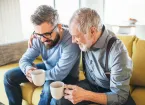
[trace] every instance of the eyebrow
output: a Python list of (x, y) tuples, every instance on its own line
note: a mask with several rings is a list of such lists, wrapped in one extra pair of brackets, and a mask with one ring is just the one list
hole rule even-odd
[(52, 32), (46, 32), (42, 34), (36, 33), (34, 31), (34, 33), (39, 35), (50, 34)]
[(41, 34), (37, 33), (35, 33), (35, 30), (34, 33), (40, 35), (42, 35), (40, 36), (47, 34), (52, 34), (52, 33), (55, 29), (57, 26), (57, 24), (52, 30), (51, 32), (46, 32)]

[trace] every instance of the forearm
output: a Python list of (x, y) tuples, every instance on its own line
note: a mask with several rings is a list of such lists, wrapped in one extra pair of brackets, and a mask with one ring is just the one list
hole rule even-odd
[(32, 63), (24, 61), (25, 60), (21, 59), (20, 58), (19, 65), (23, 73), (26, 74), (26, 71), (30, 68), (32, 67)]
[(38, 53), (32, 52), (32, 49), (30, 49), (26, 51), (23, 55), (19, 62), (19, 65), (23, 73), (25, 74), (28, 69), (34, 66), (33, 63), (34, 59), (40, 54)]
[(84, 100), (87, 101), (89, 101), (101, 104), (106, 105), (107, 103), (107, 95), (104, 93), (97, 93), (89, 91), (86, 91), (84, 96)]

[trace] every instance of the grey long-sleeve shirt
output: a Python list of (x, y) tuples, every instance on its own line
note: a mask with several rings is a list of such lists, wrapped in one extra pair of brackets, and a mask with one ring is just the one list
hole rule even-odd
[(105, 69), (106, 51), (106, 49), (107, 43), (112, 36), (114, 36), (115, 35), (111, 32), (105, 29), (98, 41), (91, 47), (90, 51), (88, 51), (84, 53), (85, 61), (87, 78), (92, 84), (105, 88), (110, 89), (111, 91), (106, 93), (107, 97), (107, 105), (120, 105), (126, 102), (127, 99), (129, 94), (129, 83), (132, 72), (132, 61), (128, 54), (126, 47), (124, 45), (121, 40), (118, 40), (113, 44), (108, 57), (108, 71), (110, 71), (110, 81), (106, 76), (104, 71)]

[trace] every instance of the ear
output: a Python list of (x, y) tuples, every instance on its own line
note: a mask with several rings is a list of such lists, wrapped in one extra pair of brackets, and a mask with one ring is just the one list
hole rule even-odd
[(58, 24), (58, 28), (59, 32), (62, 32), (62, 24)]
[(91, 27), (90, 30), (91, 37), (95, 37), (94, 36), (96, 33), (96, 28), (95, 27)]

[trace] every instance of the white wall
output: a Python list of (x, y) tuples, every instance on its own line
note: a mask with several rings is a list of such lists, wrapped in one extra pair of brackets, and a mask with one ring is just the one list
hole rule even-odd
[(137, 19), (139, 23), (144, 24), (145, 24), (145, 0), (105, 0), (105, 23), (112, 24), (116, 24), (124, 22), (122, 21), (126, 21), (130, 18), (134, 18)]
[(60, 18), (60, 22), (63, 24), (69, 24), (70, 19), (75, 11), (78, 9), (79, 9), (79, 0), (55, 0), (55, 7), (58, 11)]
[(0, 0), (0, 44), (9, 43), (19, 41), (23, 39), (22, 31), (21, 27), (20, 12), (19, 0)]
[[(28, 39), (32, 33), (34, 31), (33, 26), (30, 20), (30, 17), (34, 12), (39, 5), (44, 5), (42, 4), (48, 5), (54, 7), (54, 0), (20, 0), (21, 17), (22, 25), (22, 29), (24, 36), (25, 39)], [(68, 0), (55, 0), (55, 7), (58, 11), (60, 18), (60, 22), (64, 24), (68, 24), (70, 19), (70, 18), (76, 9), (77, 10), (79, 7), (79, 0), (73, 0), (73, 1), (71, 0), (71, 2)]]
[(96, 10), (100, 16), (103, 22), (104, 18), (104, 0), (81, 0), (81, 7), (86, 7), (91, 8)]
[[(2, 43), (6, 43), (18, 41), (25, 39), (28, 39), (33, 31), (33, 27), (30, 21), (30, 17), (31, 15), (38, 6), (44, 4), (54, 6), (54, 0), (0, 0), (0, 44)], [(129, 19), (127, 18), (136, 18), (140, 24), (145, 24), (145, 0), (80, 0), (80, 7), (87, 7), (95, 9), (98, 12), (102, 19), (104, 23), (111, 24), (116, 24)], [(75, 10), (79, 8), (79, 0), (55, 0), (56, 8), (58, 11), (60, 15), (60, 19), (62, 23), (67, 24), (69, 23), (70, 18)]]

